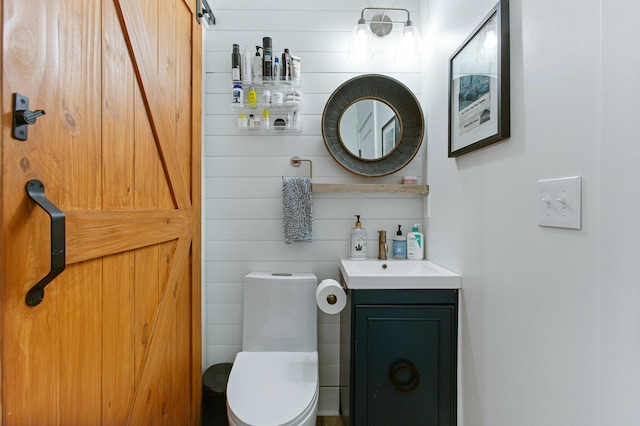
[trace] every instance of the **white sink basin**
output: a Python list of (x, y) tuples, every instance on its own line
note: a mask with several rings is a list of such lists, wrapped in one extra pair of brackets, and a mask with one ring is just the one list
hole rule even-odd
[(371, 259), (361, 260), (350, 260), (346, 258), (340, 258), (340, 270), (348, 288), (353, 289), (456, 289), (461, 288), (461, 279), (459, 275), (445, 269), (427, 260), (398, 260), (394, 259), (384, 260)]

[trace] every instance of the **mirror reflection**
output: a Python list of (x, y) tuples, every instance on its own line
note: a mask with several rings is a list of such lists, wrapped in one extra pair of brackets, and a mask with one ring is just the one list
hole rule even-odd
[(388, 104), (376, 99), (369, 98), (356, 101), (350, 105), (342, 114), (339, 121), (339, 136), (342, 143), (347, 150), (355, 156), (363, 159), (376, 160), (384, 157), (394, 150), (401, 137), (401, 129), (400, 122), (396, 113)]

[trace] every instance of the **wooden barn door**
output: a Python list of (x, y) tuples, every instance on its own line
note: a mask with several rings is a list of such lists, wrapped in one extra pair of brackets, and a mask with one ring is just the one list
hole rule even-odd
[[(195, 18), (195, 0), (3, 0), (0, 15), (2, 26), (2, 127), (0, 191), (0, 425), (194, 425), (199, 423), (201, 383), (201, 240), (200, 236), (201, 178), (201, 29)], [(28, 138), (23, 141), (12, 136), (12, 109), (18, 92), (29, 99), (29, 111), (45, 110), (27, 130)], [(26, 192), (30, 180), (65, 216), (63, 242), (51, 236), (52, 219)], [(63, 243), (66, 269), (46, 286), (41, 303), (31, 307), (25, 302), (29, 290), (48, 274), (52, 257), (61, 258)], [(61, 221), (56, 217), (56, 234)]]

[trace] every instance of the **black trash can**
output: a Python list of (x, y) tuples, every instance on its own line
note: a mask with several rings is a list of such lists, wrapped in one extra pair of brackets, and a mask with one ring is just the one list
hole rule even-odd
[(228, 426), (228, 420), (226, 408), (226, 391), (228, 379), (231, 369), (233, 363), (222, 363), (211, 366), (204, 372), (203, 377), (202, 402), (202, 426)]

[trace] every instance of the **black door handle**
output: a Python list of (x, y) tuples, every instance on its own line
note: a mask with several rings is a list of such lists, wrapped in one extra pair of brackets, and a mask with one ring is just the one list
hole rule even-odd
[(44, 299), (44, 288), (62, 272), (64, 271), (66, 265), (65, 250), (66, 237), (65, 234), (65, 214), (50, 201), (46, 197), (44, 193), (44, 184), (40, 181), (35, 179), (27, 182), (26, 189), (28, 196), (39, 205), (50, 217), (51, 242), (50, 244), (51, 252), (50, 269), (49, 273), (30, 289), (26, 296), (26, 304), (30, 306), (36, 306)]
[(410, 392), (416, 389), (420, 383), (420, 375), (418, 370), (412, 363), (405, 361), (400, 361), (393, 365), (390, 372), (390, 380), (395, 389), (402, 392)]
[(27, 140), (28, 132), (28, 126), (35, 124), (38, 117), (46, 114), (45, 110), (29, 111), (29, 99), (25, 96), (19, 93), (14, 93), (13, 115), (12, 126), (12, 136), (17, 139), (25, 141)]

